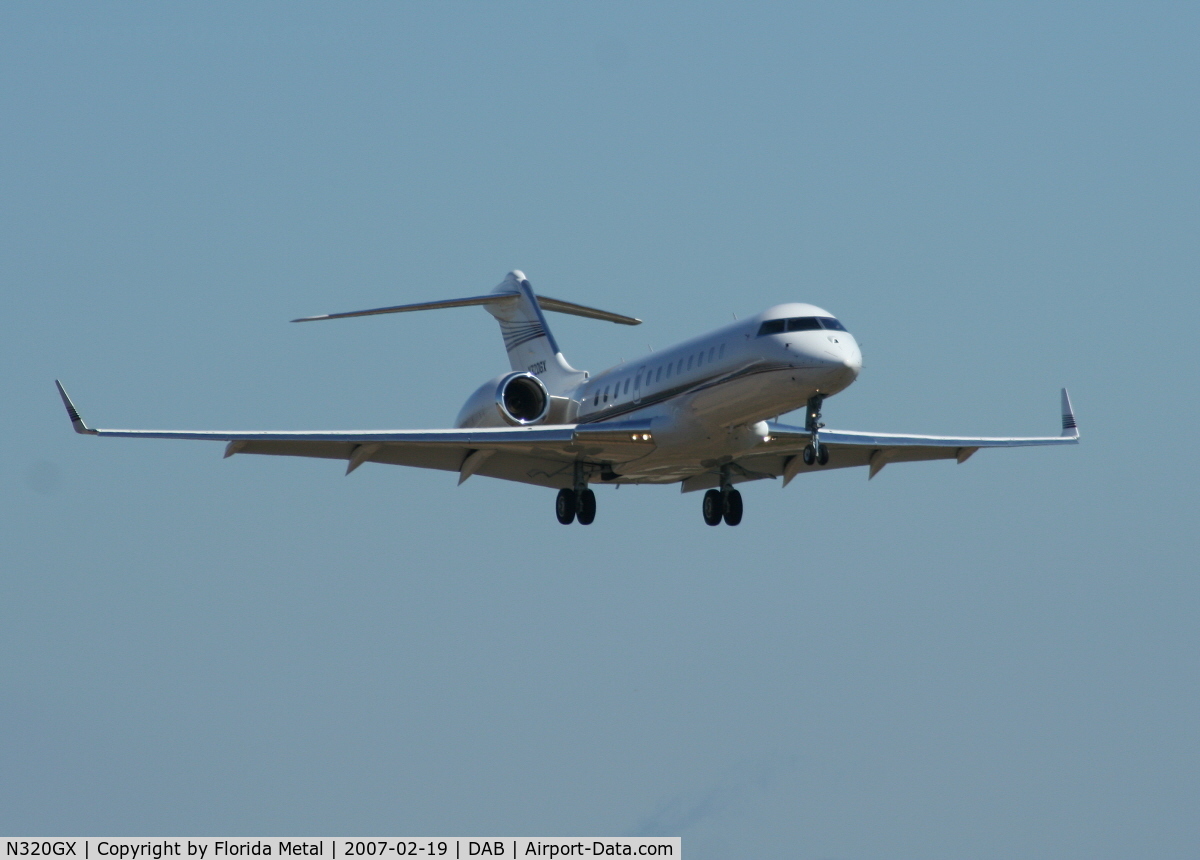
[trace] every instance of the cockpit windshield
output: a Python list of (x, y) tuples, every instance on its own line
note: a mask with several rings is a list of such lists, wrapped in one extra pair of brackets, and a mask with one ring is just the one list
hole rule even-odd
[(832, 317), (796, 317), (792, 318), (769, 320), (762, 323), (757, 336), (763, 336), (788, 332), (815, 330), (823, 329), (837, 331), (846, 331), (843, 325), (836, 319)]

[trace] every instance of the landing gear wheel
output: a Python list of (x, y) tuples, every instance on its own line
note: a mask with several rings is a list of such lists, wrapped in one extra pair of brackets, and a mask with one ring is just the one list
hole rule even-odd
[(741, 522), (743, 514), (743, 504), (740, 492), (736, 490), (730, 490), (725, 494), (724, 505), (724, 520), (727, 525), (736, 526)]
[(703, 500), (702, 507), (703, 517), (706, 524), (710, 526), (714, 526), (719, 525), (722, 519), (724, 506), (721, 491), (713, 489), (706, 492)]
[(802, 458), (805, 465), (812, 466), (816, 461), (817, 455), (812, 445), (811, 444), (805, 446), (802, 452)]
[(817, 456), (817, 461), (820, 466), (825, 466), (829, 460), (829, 452), (827, 446), (821, 444)]
[(586, 489), (578, 494), (577, 509), (577, 514), (578, 522), (583, 525), (589, 525), (594, 521), (597, 507), (594, 491)]
[(576, 512), (576, 495), (574, 491), (569, 489), (564, 488), (559, 491), (556, 501), (556, 513), (558, 521), (562, 524), (567, 525), (571, 523), (575, 518)]

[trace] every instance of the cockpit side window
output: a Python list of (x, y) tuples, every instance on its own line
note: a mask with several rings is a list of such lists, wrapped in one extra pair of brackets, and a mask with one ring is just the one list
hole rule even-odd
[(769, 320), (762, 323), (758, 332), (759, 337), (775, 334), (783, 333), (785, 329), (786, 320), (782, 319)]
[(820, 317), (819, 320), (824, 329), (838, 331), (847, 331), (844, 327), (837, 319), (830, 317)]

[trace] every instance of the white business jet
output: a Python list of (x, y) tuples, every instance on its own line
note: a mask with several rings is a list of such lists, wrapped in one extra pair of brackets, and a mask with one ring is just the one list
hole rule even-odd
[[(93, 429), (86, 425), (60, 383), (58, 389), (76, 432), (89, 435), (226, 441), (225, 456), (250, 453), (348, 460), (346, 475), (368, 461), (458, 472), (460, 484), (475, 474), (557, 488), (556, 512), (559, 522), (591, 524), (596, 516), (596, 497), (589, 484), (680, 484), (683, 492), (704, 490), (702, 514), (707, 525), (737, 525), (743, 516), (739, 482), (782, 477), (784, 487), (799, 474), (820, 469), (866, 466), (872, 478), (888, 463), (943, 459), (966, 460), (980, 448), (1073, 444), (1080, 438), (1066, 389), (1061, 392), (1062, 435), (1046, 437), (961, 437), (904, 435), (826, 429), (820, 419), (823, 401), (854, 383), (863, 363), (857, 341), (831, 313), (809, 304), (783, 304), (691, 340), (594, 375), (572, 368), (562, 355), (542, 311), (554, 311), (634, 326), (641, 320), (535, 294), (523, 273), (515, 270), (488, 295), (302, 318), (301, 322), (482, 304), (499, 322), (512, 370), (484, 384), (466, 401), (452, 429), (359, 431), (178, 431)], [(805, 426), (789, 426), (769, 419), (805, 406)]]

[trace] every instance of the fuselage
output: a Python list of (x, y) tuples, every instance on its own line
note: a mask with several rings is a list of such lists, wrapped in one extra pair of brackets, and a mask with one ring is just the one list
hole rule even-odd
[(829, 313), (813, 305), (794, 303), (775, 306), (760, 314), (649, 355), (637, 362), (625, 362), (591, 377), (571, 395), (579, 404), (576, 421), (588, 422), (608, 420), (669, 405), (674, 409), (682, 405), (714, 424), (754, 422), (799, 408), (814, 394), (834, 395), (853, 383), (862, 366), (861, 352), (853, 336)]
[[(614, 424), (630, 420), (650, 421), (653, 427), (653, 449), (622, 464), (621, 473), (640, 480), (671, 481), (681, 466), (728, 455), (754, 444), (764, 431), (758, 423), (804, 406), (814, 395), (833, 396), (854, 382), (862, 367), (862, 355), (856, 340), (831, 313), (810, 304), (789, 302), (695, 338), (594, 374), (580, 374), (580, 383), (565, 391), (551, 391), (558, 405), (547, 423)], [(486, 384), (460, 413), (459, 426), (482, 426), (497, 421)]]

